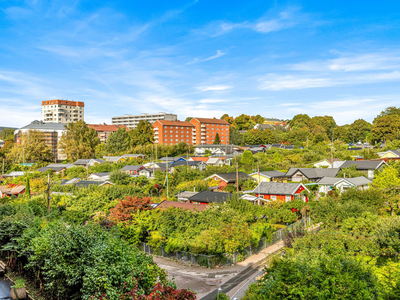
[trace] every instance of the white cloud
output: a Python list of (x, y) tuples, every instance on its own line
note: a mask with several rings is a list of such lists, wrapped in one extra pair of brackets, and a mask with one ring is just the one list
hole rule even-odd
[(227, 53), (220, 51), (222, 50), (217, 50), (217, 53), (215, 55), (208, 57), (204, 59), (195, 58), (194, 60), (186, 64), (189, 65), (195, 63), (208, 61), (216, 59), (225, 55)]
[(210, 86), (198, 87), (197, 89), (204, 92), (207, 91), (219, 91), (232, 89), (232, 86), (224, 85), (214, 85)]
[(301, 77), (289, 76), (291, 75), (285, 76), (277, 77), (273, 75), (269, 75), (270, 79), (265, 80), (261, 79), (262, 82), (260, 86), (260, 90), (271, 90), (275, 91), (291, 89), (303, 89), (310, 88), (325, 87), (335, 85), (335, 84), (331, 79), (327, 78), (319, 78)]
[(206, 103), (216, 103), (227, 102), (231, 100), (221, 99), (202, 99), (198, 101), (200, 102), (199, 103), (205, 104)]

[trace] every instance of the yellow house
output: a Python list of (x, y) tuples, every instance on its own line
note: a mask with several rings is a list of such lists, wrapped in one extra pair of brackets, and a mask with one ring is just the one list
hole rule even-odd
[(287, 182), (287, 179), (282, 176), (285, 176), (285, 173), (278, 171), (266, 171), (262, 172), (256, 172), (248, 175), (255, 179), (258, 183), (261, 182), (271, 182), (271, 181), (275, 182), (279, 181), (280, 182)]
[(400, 151), (398, 150), (389, 150), (387, 151), (378, 153), (379, 157), (382, 158), (400, 158)]

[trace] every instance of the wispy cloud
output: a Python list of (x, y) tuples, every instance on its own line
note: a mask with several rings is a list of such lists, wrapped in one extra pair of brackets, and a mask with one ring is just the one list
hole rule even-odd
[(203, 59), (197, 58), (196, 58), (190, 62), (186, 64), (188, 65), (196, 63), (208, 61), (216, 59), (225, 55), (227, 53), (220, 51), (222, 50), (217, 50), (217, 52), (216, 54)]
[(219, 99), (201, 99), (200, 101), (199, 99), (199, 103), (205, 104), (206, 103), (217, 103), (228, 102), (231, 100)]
[(212, 85), (210, 86), (206, 86), (198, 87), (197, 89), (204, 92), (209, 91), (219, 91), (228, 90), (233, 88), (232, 86), (224, 85)]

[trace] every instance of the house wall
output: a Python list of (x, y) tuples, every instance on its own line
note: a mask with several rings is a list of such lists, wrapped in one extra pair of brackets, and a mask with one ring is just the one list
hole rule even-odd
[(331, 164), (330, 163), (326, 161), (322, 161), (322, 162), (315, 163), (314, 166), (316, 168), (321, 168), (326, 167), (331, 168)]
[(294, 173), (291, 179), (291, 181), (296, 182), (302, 182), (303, 180), (307, 180), (307, 179), (302, 173), (298, 171), (299, 172)]
[(218, 133), (220, 138), (221, 144), (229, 144), (229, 136), (230, 126), (228, 122), (216, 119), (211, 119), (193, 118), (190, 122), (195, 126), (194, 143), (196, 145), (207, 144), (211, 145), (214, 142), (216, 134)]
[[(261, 174), (260, 175), (259, 177), (258, 174), (252, 174), (254, 175), (249, 175), (253, 178), (259, 183), (261, 181), (262, 182), (269, 182), (272, 180), (268, 177), (265, 176)], [(260, 181), (259, 180), (260, 178)]]
[(193, 126), (189, 122), (173, 121), (168, 121), (164, 122), (158, 121), (153, 124), (155, 143), (160, 144), (170, 145), (174, 145), (179, 143), (184, 142), (188, 144), (193, 144)]
[(398, 156), (390, 152), (389, 152), (387, 153), (386, 153), (379, 158), (397, 158)]

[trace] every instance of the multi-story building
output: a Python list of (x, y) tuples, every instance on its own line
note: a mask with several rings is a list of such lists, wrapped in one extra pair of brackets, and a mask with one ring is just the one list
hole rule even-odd
[(212, 144), (215, 140), (216, 135), (218, 132), (220, 139), (220, 144), (229, 144), (229, 137), (230, 129), (229, 124), (227, 121), (219, 119), (199, 118), (194, 118), (189, 122), (195, 126), (193, 133), (193, 137), (192, 141), (194, 145)]
[(158, 120), (153, 124), (155, 143), (160, 144), (172, 145), (177, 144), (180, 142), (184, 142), (188, 144), (193, 144), (192, 137), (193, 139), (193, 133), (194, 125), (189, 122), (181, 121), (176, 121)]
[(19, 129), (15, 130), (14, 134), (16, 143), (20, 144), (21, 140), (20, 139), (23, 133), (25, 133), (31, 130), (35, 130), (40, 131), (44, 133), (45, 140), (45, 144), (51, 147), (52, 151), (53, 157), (58, 160), (62, 160), (66, 159), (66, 155), (62, 153), (62, 149), (58, 149), (58, 144), (61, 138), (61, 137), (65, 130), (64, 125), (67, 125), (63, 123), (45, 123), (42, 121), (33, 121), (32, 123)]
[(106, 144), (107, 142), (107, 140), (110, 134), (116, 131), (121, 127), (127, 129), (125, 130), (129, 130), (130, 129), (126, 126), (116, 125), (108, 125), (104, 123), (105, 124), (88, 124), (88, 127), (92, 128), (96, 130), (98, 134), (98, 136), (101, 142), (102, 143)]
[(50, 100), (42, 101), (42, 121), (48, 123), (66, 123), (75, 122), (80, 120), (84, 121), (84, 102), (80, 102), (64, 100), (54, 99), (56, 100)]
[(161, 112), (157, 114), (148, 114), (144, 113), (140, 115), (133, 116), (128, 114), (121, 117), (113, 117), (112, 120), (112, 124), (115, 125), (124, 125), (131, 129), (132, 129), (136, 128), (139, 122), (142, 121), (147, 121), (152, 124), (157, 121), (160, 120), (177, 121), (177, 115), (173, 114), (168, 114), (164, 112)]

